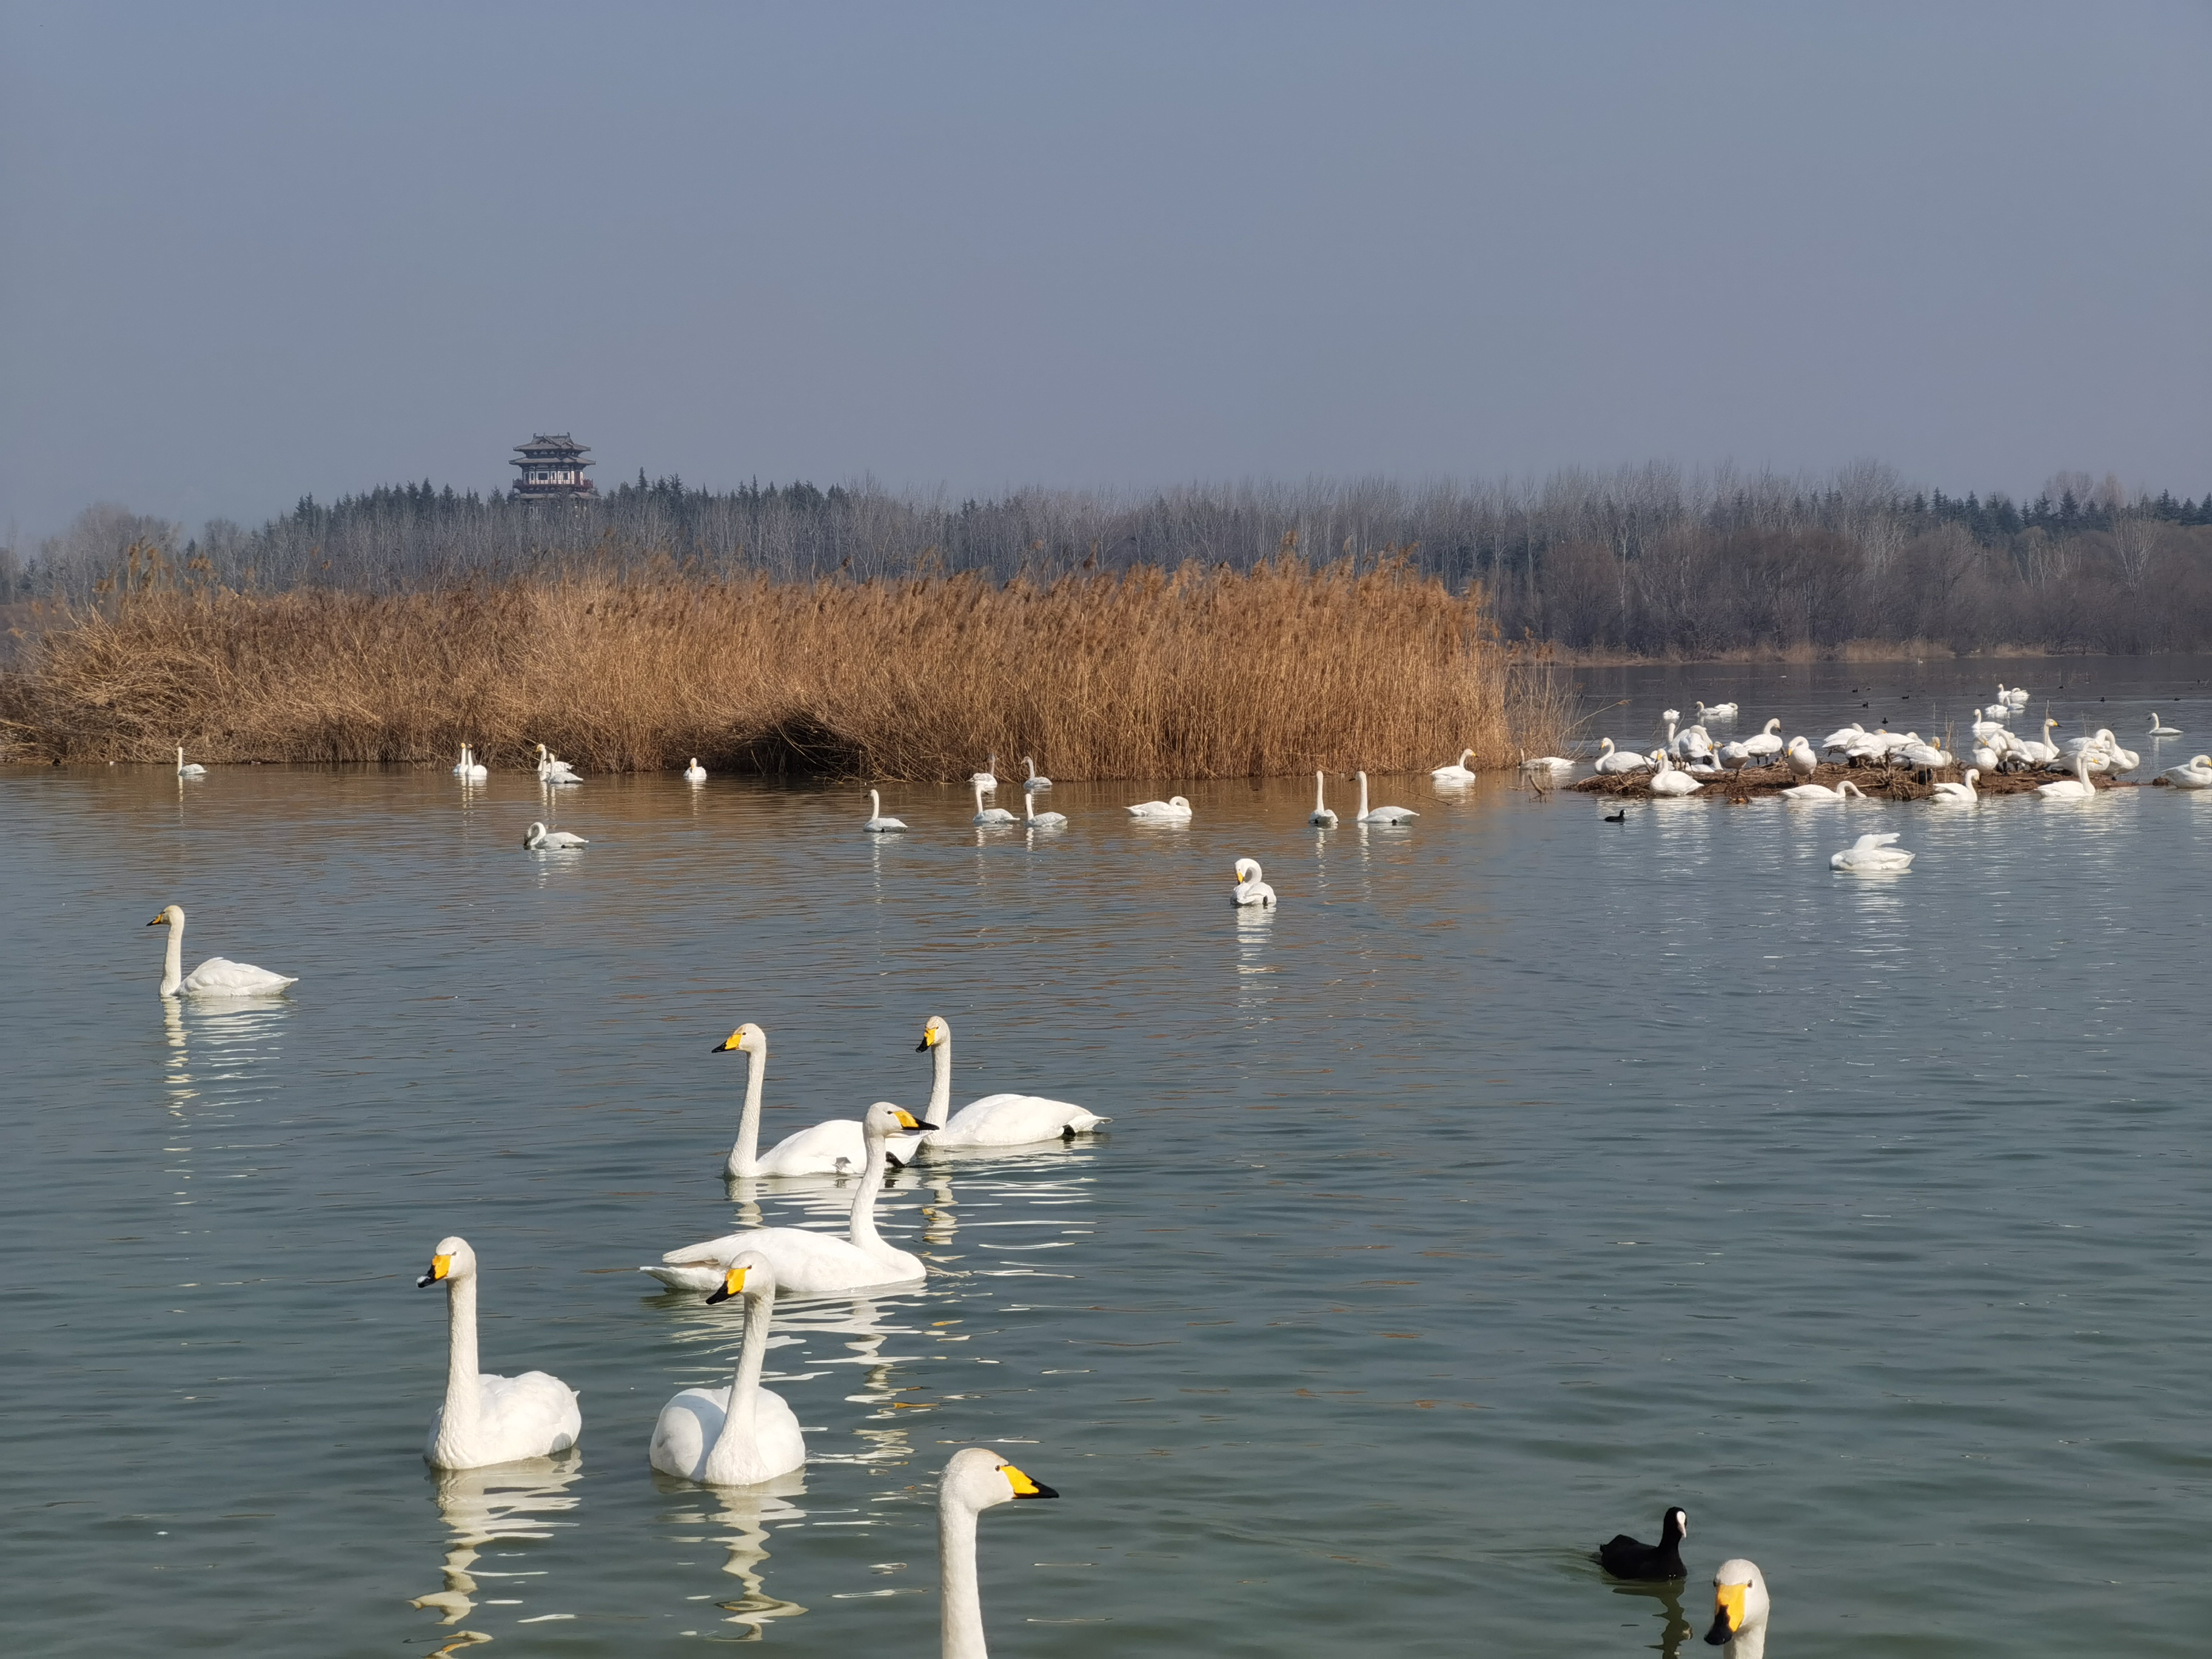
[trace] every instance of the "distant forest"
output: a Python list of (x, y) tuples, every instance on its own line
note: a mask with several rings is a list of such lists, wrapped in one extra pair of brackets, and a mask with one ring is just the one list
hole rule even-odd
[(761, 571), (781, 580), (854, 580), (973, 571), (1002, 581), (1194, 562), (1243, 569), (1288, 553), (1315, 563), (1394, 562), (1461, 589), (1483, 584), (1502, 633), (1595, 655), (1670, 657), (1809, 653), (1913, 641), (1960, 651), (2007, 647), (2127, 653), (2212, 648), (2212, 490), (2196, 500), (2128, 494), (2113, 478), (2060, 474), (2033, 501), (1910, 487), (1888, 468), (1864, 463), (1819, 480), (1654, 465), (1605, 472), (1564, 471), (1540, 483), (1407, 485), (1384, 481), (1182, 487), (1136, 496), (1033, 489), (956, 503), (875, 488), (754, 485), (718, 493), (643, 474), (588, 502), (535, 502), (410, 483), (322, 503), (308, 499), (256, 530), (218, 520), (190, 537), (178, 526), (101, 506), (27, 555), (0, 548), (0, 588), (9, 599), (91, 603), (119, 588), (203, 584), (267, 591), (303, 586), (390, 592), (524, 576), (556, 568), (678, 566), (706, 576)]

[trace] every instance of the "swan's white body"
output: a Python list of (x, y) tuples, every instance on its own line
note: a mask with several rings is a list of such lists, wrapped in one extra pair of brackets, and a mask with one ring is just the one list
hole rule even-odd
[(187, 763), (184, 758), (184, 749), (180, 744), (176, 750), (177, 760), (176, 775), (181, 778), (195, 778), (205, 776), (207, 769), (198, 763)]
[(1892, 845), (1899, 839), (1898, 832), (1863, 834), (1852, 847), (1832, 855), (1831, 869), (1850, 873), (1875, 873), (1903, 871), (1911, 866), (1916, 854)]
[(985, 786), (971, 781), (976, 809), (972, 822), (978, 825), (1009, 825), (1018, 821), (1009, 809), (984, 805)]
[(778, 1395), (760, 1386), (776, 1287), (772, 1264), (758, 1252), (745, 1251), (733, 1261), (708, 1301), (718, 1302), (742, 1295), (744, 1319), (741, 1352), (730, 1383), (722, 1389), (690, 1388), (680, 1391), (661, 1408), (649, 1442), (650, 1466), (665, 1474), (711, 1486), (753, 1486), (800, 1468), (807, 1461), (803, 1433), (792, 1407)]
[(1233, 890), (1232, 902), (1238, 907), (1258, 906), (1272, 907), (1277, 903), (1277, 896), (1273, 887), (1263, 880), (1261, 867), (1256, 860), (1243, 857), (1237, 860), (1234, 868), (1237, 884)]
[(1806, 738), (1801, 735), (1791, 738), (1785, 751), (1785, 758), (1792, 773), (1802, 780), (1811, 778), (1818, 769), (1819, 758)]
[(1742, 741), (1741, 746), (1749, 758), (1763, 766), (1784, 751), (1784, 743), (1779, 733), (1781, 720), (1778, 717), (1768, 720), (1759, 732)]
[(1156, 800), (1130, 805), (1126, 809), (1132, 816), (1141, 818), (1186, 822), (1192, 817), (1192, 809), (1187, 799), (1176, 794), (1164, 801)]
[(2187, 764), (2167, 769), (2162, 775), (2174, 787), (2192, 789), (2212, 787), (2212, 757), (2199, 754)]
[(2166, 737), (2185, 735), (2181, 729), (2165, 725), (2154, 710), (2150, 716), (2150, 724), (2148, 734), (2153, 737)]
[(698, 784), (708, 781), (708, 775), (696, 756), (691, 757), (690, 765), (684, 770), (683, 776), (687, 783)]
[(577, 1393), (556, 1377), (538, 1370), (511, 1377), (478, 1372), (477, 1317), (477, 1260), (465, 1239), (450, 1236), (437, 1244), (429, 1271), (417, 1282), (420, 1288), (443, 1282), (448, 1295), (449, 1367), (445, 1398), (432, 1420), (424, 1456), (435, 1468), (452, 1469), (477, 1468), (553, 1455), (574, 1444), (581, 1433), (580, 1413)]
[(1338, 822), (1338, 815), (1326, 805), (1324, 773), (1317, 769), (1315, 775), (1316, 788), (1316, 802), (1308, 821), (1310, 825), (1320, 827), (1334, 827)]
[(2050, 739), (2057, 725), (2057, 720), (2047, 718), (2043, 724), (2043, 739), (2022, 739), (2015, 737), (2011, 745), (2013, 751), (2031, 765), (2045, 764), (2057, 758), (2061, 752), (2059, 746)]
[(1973, 805), (1978, 799), (1974, 785), (1981, 775), (1978, 769), (1970, 768), (1963, 774), (1963, 781), (1939, 781), (1933, 786), (1932, 799), (1938, 804), (1954, 805)]
[(2008, 728), (2002, 723), (1983, 720), (1976, 720), (1970, 726), (1971, 735), (1978, 741), (1989, 741), (2007, 732)]
[(1781, 792), (1785, 799), (1804, 803), (1838, 802), (1854, 797), (1864, 799), (1863, 792), (1850, 779), (1842, 780), (1832, 788), (1816, 784), (1804, 784), (1792, 787)]
[(904, 832), (908, 827), (904, 822), (895, 817), (886, 817), (881, 814), (879, 792), (872, 789), (868, 793), (871, 804), (871, 815), (863, 823), (864, 831), (877, 834)]
[(1033, 1145), (1091, 1132), (1110, 1121), (1073, 1103), (1031, 1095), (1002, 1092), (982, 1097), (951, 1114), (951, 1036), (948, 1022), (933, 1015), (927, 1020), (919, 1049), (933, 1052), (933, 1083), (927, 1116), (932, 1123), (944, 1126), (924, 1132), (924, 1146), (952, 1149), (973, 1149)]
[(1823, 752), (1846, 752), (1854, 744), (1869, 735), (1861, 723), (1854, 722), (1850, 725), (1830, 733), (1822, 744)]
[(1634, 751), (1617, 750), (1612, 738), (1607, 737), (1601, 738), (1601, 752), (1593, 765), (1599, 774), (1616, 774), (1644, 769), (1650, 764), (1648, 757)]
[(476, 760), (472, 745), (464, 745), (462, 764), (456, 769), (456, 774), (467, 781), (483, 781), (489, 779), (489, 768)]
[(2015, 711), (2025, 709), (2030, 700), (2030, 694), (2027, 689), (2016, 686), (2008, 690), (1999, 682), (1998, 686), (1998, 699), (2010, 709)]
[(1038, 774), (1036, 769), (1034, 757), (1024, 756), (1023, 761), (1029, 775), (1024, 781), (1024, 789), (1029, 791), (1048, 790), (1053, 787), (1053, 781), (1049, 777)]
[(969, 781), (972, 787), (981, 793), (994, 793), (998, 786), (999, 781), (995, 775), (995, 751), (988, 757), (986, 768), (970, 775)]
[(544, 823), (533, 821), (526, 835), (524, 844), (526, 850), (572, 850), (589, 845), (587, 839), (567, 831), (549, 830)]
[(1916, 739), (1902, 745), (1893, 752), (1893, 757), (1907, 765), (1941, 769), (1953, 765), (1954, 757), (1934, 745)]
[(1465, 764), (1474, 753), (1471, 748), (1462, 751), (1457, 762), (1433, 769), (1430, 775), (1432, 780), (1440, 784), (1462, 784), (1471, 782), (1476, 779), (1477, 774)]
[(202, 962), (188, 976), (182, 972), (181, 943), (186, 918), (181, 908), (172, 903), (148, 925), (169, 927), (169, 933), (160, 994), (166, 997), (178, 994), (237, 997), (270, 995), (297, 981), (297, 977), (277, 975), (252, 964), (239, 963), (218, 957)]
[(2046, 800), (2089, 800), (2098, 793), (2092, 780), (2090, 764), (2086, 753), (2077, 753), (2075, 758), (2075, 777), (2038, 786), (2036, 793)]
[(1059, 830), (1066, 828), (1069, 821), (1065, 814), (1052, 811), (1039, 812), (1036, 811), (1031, 795), (1025, 790), (1024, 822), (1026, 828), (1035, 830)]
[(1359, 793), (1359, 809), (1355, 821), (1364, 824), (1396, 825), (1407, 823), (1419, 816), (1415, 811), (1396, 806), (1370, 807), (1367, 775), (1363, 771), (1356, 775)]
[(1547, 770), (1555, 775), (1571, 771), (1576, 763), (1572, 759), (1555, 756), (1546, 756), (1524, 759), (1521, 763), (1522, 770), (1529, 771)]
[(746, 1251), (756, 1251), (770, 1263), (780, 1289), (795, 1297), (828, 1296), (924, 1279), (927, 1269), (919, 1257), (890, 1245), (877, 1231), (873, 1212), (888, 1165), (887, 1140), (900, 1131), (927, 1127), (888, 1102), (872, 1104), (863, 1121), (866, 1158), (843, 1237), (804, 1228), (765, 1228), (740, 1231), (665, 1253), (660, 1263), (641, 1269), (673, 1288), (706, 1291), (724, 1281), (728, 1268)]
[[(763, 1029), (747, 1022), (715, 1048), (716, 1053), (741, 1052), (748, 1056), (747, 1083), (737, 1137), (726, 1163), (725, 1174), (731, 1177), (860, 1175), (865, 1170), (868, 1152), (862, 1124), (857, 1120), (830, 1120), (797, 1132), (776, 1143), (765, 1156), (757, 1152), (768, 1044)], [(902, 1162), (911, 1157), (918, 1143), (917, 1136), (891, 1136), (887, 1142), (888, 1155)]]
[(1699, 781), (1686, 771), (1675, 769), (1665, 750), (1662, 750), (1657, 752), (1657, 768), (1648, 786), (1656, 797), (1680, 797), (1697, 792), (1703, 787)]
[(1769, 1595), (1759, 1569), (1747, 1559), (1736, 1559), (1723, 1563), (1715, 1574), (1714, 1619), (1705, 1639), (1706, 1644), (1722, 1648), (1722, 1659), (1763, 1659), (1770, 1612)]
[(576, 784), (581, 781), (568, 763), (558, 759), (541, 743), (538, 747), (538, 775), (542, 781), (555, 784)]
[(939, 1500), (940, 1647), (942, 1659), (988, 1659), (988, 1648), (981, 1612), (975, 1554), (976, 1517), (982, 1510), (1017, 1498), (1053, 1498), (1060, 1495), (1053, 1489), (1037, 1483), (989, 1449), (969, 1445), (952, 1454), (941, 1477)]
[(1699, 701), (1696, 708), (1698, 722), (1701, 724), (1710, 720), (1731, 721), (1739, 716), (1739, 705), (1734, 702), (1710, 707)]

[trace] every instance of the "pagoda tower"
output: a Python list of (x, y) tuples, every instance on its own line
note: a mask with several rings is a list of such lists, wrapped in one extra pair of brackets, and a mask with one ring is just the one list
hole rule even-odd
[(585, 476), (584, 469), (596, 464), (582, 459), (589, 448), (574, 443), (569, 434), (537, 434), (528, 443), (514, 447), (522, 459), (509, 463), (521, 470), (512, 492), (515, 499), (533, 500), (596, 497), (595, 484)]

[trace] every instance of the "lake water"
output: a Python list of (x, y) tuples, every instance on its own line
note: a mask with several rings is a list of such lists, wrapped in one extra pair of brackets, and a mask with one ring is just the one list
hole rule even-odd
[[(514, 775), (469, 791), (441, 771), (240, 768), (185, 784), (157, 769), (0, 773), (9, 919), (1, 1205), (9, 1360), (0, 1374), (9, 1579), (0, 1642), (27, 1653), (624, 1655), (758, 1638), (799, 1655), (935, 1651), (933, 1479), (952, 1448), (981, 1439), (1065, 1494), (981, 1517), (985, 1614), (999, 1655), (1700, 1653), (1714, 1564), (1748, 1553), (1772, 1585), (1777, 1655), (2201, 1653), (2212, 1605), (2200, 1564), (2212, 1463), (2205, 951), (2212, 798), (2145, 787), (2073, 806), (1663, 803), (1608, 826), (1596, 802), (1488, 777), (1455, 798), (1398, 777), (1376, 791), (1424, 814), (1409, 831), (1309, 830), (1305, 784), (1191, 786), (1192, 827), (1144, 828), (1119, 806), (1182, 785), (1059, 787), (1065, 834), (976, 831), (953, 790), (894, 788), (906, 838), (865, 837), (855, 790), (594, 777), (558, 804), (587, 853), (523, 853), (539, 787)], [(747, 1218), (836, 1220), (834, 1185), (724, 1186), (744, 1062), (708, 1050), (744, 1019), (771, 1035), (767, 1139), (879, 1098), (924, 1103), (927, 1015), (953, 1023), (958, 1099), (1008, 1086), (1082, 1101), (1115, 1120), (1095, 1146), (916, 1167), (891, 1188), (885, 1231), (933, 1264), (924, 1290), (782, 1308), (769, 1372), (808, 1428), (812, 1462), (776, 1492), (714, 1493), (652, 1475), (645, 1443), (665, 1397), (728, 1374), (738, 1314), (661, 1293), (635, 1266)], [(1661, 707), (1731, 696), (1814, 737), (1863, 713), (1939, 730), (2014, 666), (2063, 720), (2141, 732), (2153, 706), (2183, 729), (2142, 774), (2212, 745), (2212, 663), (2173, 660), (1589, 672), (1592, 735), (1648, 737)], [(582, 1391), (585, 1438), (562, 1464), (438, 1478), (419, 1459), (445, 1364), (442, 1297), (414, 1286), (434, 1242), (459, 1231), (483, 1260), (486, 1370), (549, 1369)], [(155, 911), (187, 908), (186, 963), (220, 952), (301, 976), (283, 1000), (229, 1008), (163, 1002)], [(1609, 1584), (1589, 1551), (1686, 1505), (1692, 1587), (1678, 1599)], [(1832, 875), (1827, 854), (1877, 826), (1920, 854), (1897, 879)], [(1280, 911), (1233, 913), (1230, 865), (1261, 858)]]

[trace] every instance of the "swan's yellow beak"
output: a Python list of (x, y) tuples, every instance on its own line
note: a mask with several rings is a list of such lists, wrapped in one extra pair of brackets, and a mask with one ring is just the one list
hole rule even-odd
[(1728, 1641), (1743, 1628), (1747, 1585), (1716, 1585), (1714, 1621), (1706, 1638), (1709, 1644), (1718, 1645)]
[(896, 1115), (899, 1125), (902, 1128), (910, 1130), (918, 1130), (924, 1127), (913, 1116), (902, 1109), (896, 1109)]
[(744, 1045), (744, 1034), (741, 1027), (722, 1042), (715, 1046), (712, 1052), (728, 1052), (743, 1050)]
[(742, 1293), (749, 1269), (740, 1267), (727, 1270), (723, 1285), (708, 1295), (707, 1301), (709, 1305), (720, 1303)]
[(169, 920), (166, 911), (154, 918), (147, 926), (151, 927), (158, 927), (166, 925)]
[(448, 1255), (439, 1255), (433, 1256), (429, 1270), (418, 1281), (418, 1288), (423, 1288), (449, 1277), (453, 1258)]
[(1000, 1472), (1007, 1480), (1016, 1498), (1054, 1498), (1060, 1495), (1055, 1490), (1034, 1480), (1009, 1462), (1001, 1466)]
[(917, 1051), (927, 1050), (936, 1046), (938, 1040), (938, 1028), (933, 1025), (926, 1028), (923, 1038), (917, 1047)]

